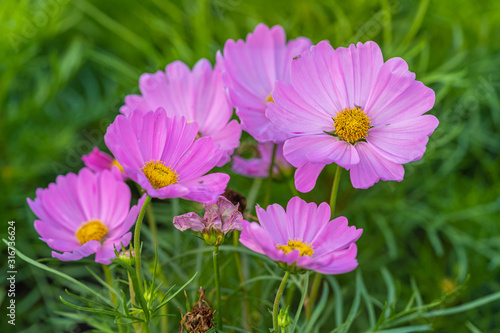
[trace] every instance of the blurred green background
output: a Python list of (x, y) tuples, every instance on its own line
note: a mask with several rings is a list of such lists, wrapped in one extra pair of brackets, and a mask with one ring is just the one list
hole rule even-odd
[[(0, 5), (0, 184), (1, 238), (7, 236), (7, 221), (16, 220), (16, 247), (34, 259), (50, 257), (50, 249), (38, 237), (33, 227), (34, 216), (26, 204), (26, 197), (34, 198), (36, 187), (46, 187), (59, 174), (78, 171), (83, 165), (80, 158), (95, 146), (105, 149), (103, 138), (107, 125), (113, 121), (126, 94), (137, 93), (140, 73), (162, 70), (170, 61), (181, 60), (191, 66), (202, 57), (214, 62), (216, 51), (222, 48), (226, 40), (244, 38), (259, 23), (282, 25), (290, 38), (306, 35), (315, 43), (327, 39), (335, 47), (372, 39), (381, 46), (385, 59), (397, 56), (405, 59), (418, 79), (436, 91), (436, 104), (430, 112), (439, 118), (441, 124), (431, 137), (423, 160), (405, 165), (406, 175), (403, 183), (382, 182), (367, 190), (353, 190), (345, 172), (340, 187), (338, 213), (365, 231), (358, 243), (359, 271), (329, 279), (322, 291), (328, 297), (314, 330), (328, 333), (349, 314), (361, 276), (365, 286), (350, 332), (371, 331), (386, 302), (385, 319), (403, 311), (410, 298), (428, 304), (461, 285), (457, 291), (436, 309), (458, 306), (500, 292), (500, 156), (500, 41), (500, 1), (425, 1), (407, 0), (311, 1), (226, 0), (144, 1), (25, 1), (3, 0)], [(72, 311), (58, 300), (71, 285), (18, 259), (16, 294), (17, 309), (16, 332), (78, 332), (90, 330), (98, 317), (89, 315), (71, 316)], [(201, 274), (188, 290), (192, 302), (196, 297), (194, 292), (200, 284), (210, 290), (213, 285), (209, 257), (198, 240), (172, 229), (172, 217), (192, 209), (191, 202), (154, 202), (153, 208), (159, 224), (161, 258), (167, 280), (178, 285), (199, 270)], [(444, 317), (431, 316), (400, 324), (438, 332), (500, 332), (500, 301), (492, 302)], [(262, 329), (270, 325), (268, 309), (279, 281), (248, 284), (253, 325)], [(240, 317), (242, 296), (231, 252), (223, 253), (227, 308), (233, 309), (231, 326), (243, 327)], [(272, 263), (246, 255), (244, 259), (248, 279), (263, 274), (282, 275)], [(334, 170), (333, 166), (322, 174), (317, 187), (310, 193), (300, 196), (309, 201), (327, 201)], [(49, 260), (46, 264), (99, 288), (82, 263), (64, 264)], [(0, 263), (2, 332), (9, 331), (4, 312), (9, 299), (5, 293), (7, 264), (5, 259)], [(273, 186), (273, 201), (285, 205), (291, 196), (286, 179)], [(247, 196), (255, 182), (232, 174), (230, 186)], [(184, 300), (180, 297), (169, 309), (169, 325), (174, 332), (179, 319), (177, 306), (183, 306)], [(93, 271), (100, 272), (100, 267), (87, 262)], [(151, 259), (152, 247), (147, 247), (145, 255)], [(2, 258), (6, 257), (6, 246), (2, 243)], [(295, 295), (292, 312), (300, 298)]]

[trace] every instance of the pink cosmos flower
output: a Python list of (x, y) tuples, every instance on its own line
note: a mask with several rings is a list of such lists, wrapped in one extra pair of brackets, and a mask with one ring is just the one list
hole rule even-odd
[(125, 179), (127, 178), (121, 165), (110, 155), (106, 153), (101, 151), (95, 146), (92, 151), (88, 154), (81, 157), (86, 167), (97, 173), (106, 170), (113, 170), (114, 174), (120, 179)]
[(294, 197), (289, 202), (285, 211), (279, 204), (268, 205), (267, 211), (257, 205), (257, 216), (260, 224), (243, 221), (243, 230), (240, 237), (240, 242), (252, 250), (265, 255), (287, 269), (313, 270), (325, 274), (337, 274), (349, 272), (355, 269), (358, 264), (356, 259), (357, 251), (356, 242), (362, 233), (362, 229), (357, 229), (353, 226), (349, 227), (346, 217), (339, 217), (330, 221), (331, 212), (328, 203), (322, 203), (318, 206), (314, 203), (307, 203), (298, 197)]
[[(263, 178), (268, 177), (271, 160), (272, 156), (273, 144), (272, 142), (267, 142), (258, 144), (258, 151), (261, 157), (253, 158), (247, 160), (239, 156), (234, 156), (233, 161), (232, 170), (236, 173), (248, 177), (256, 178), (261, 177)], [(275, 164), (273, 170), (273, 175), (278, 175), (281, 170), (288, 170), (293, 167), (286, 160), (283, 155), (283, 143), (277, 145), (275, 159)]]
[(201, 233), (206, 241), (210, 245), (215, 245), (219, 237), (221, 237), (220, 245), (223, 241), (226, 234), (234, 230), (242, 230), (242, 224), (243, 218), (242, 214), (238, 209), (239, 204), (235, 205), (224, 196), (220, 196), (215, 204), (203, 204), (205, 211), (203, 218), (193, 212), (174, 217), (173, 225), (182, 232), (188, 229)]
[(129, 230), (135, 222), (146, 196), (140, 199), (138, 204), (130, 208), (131, 192), (129, 188), (123, 181), (116, 179), (112, 172), (107, 170), (95, 174), (89, 168), (82, 168), (78, 174), (70, 173), (64, 176), (58, 176), (55, 183), (51, 183), (46, 189), (37, 188), (35, 200), (27, 199), (29, 206), (39, 219), (34, 224), (36, 231), (41, 235), (41, 239), (53, 249), (52, 256), (63, 261), (72, 261), (81, 259), (95, 253), (95, 261), (104, 264), (110, 264), (112, 259), (116, 257), (115, 248), (119, 250), (129, 244), (131, 237)]
[(281, 26), (275, 26), (270, 29), (265, 24), (258, 24), (253, 33), (248, 33), (246, 41), (240, 40), (228, 40), (223, 48), (224, 56), (218, 51), (217, 56), (217, 63), (223, 67), (223, 80), (237, 114), (241, 120), (243, 129), (250, 133), (257, 141), (262, 142), (268, 141), (281, 142), (287, 137), (278, 131), (266, 117), (265, 112), (268, 102), (272, 102), (271, 94), (274, 89), (276, 80), (289, 81), (289, 69), (292, 58), (300, 54), (311, 45), (311, 41), (305, 37), (300, 37), (287, 43), (285, 32)]
[(409, 71), (407, 63), (402, 58), (392, 58), (384, 63), (380, 48), (372, 41), (334, 50), (327, 42), (320, 42), (291, 63), (291, 83), (278, 82), (273, 94), (275, 103), (269, 106), (267, 116), (279, 129), (294, 137), (286, 141), (284, 148), (285, 158), (296, 167), (295, 182), (297, 189), (302, 192), (309, 192), (314, 186), (318, 176), (326, 164), (335, 163), (350, 171), (351, 181), (355, 188), (368, 188), (381, 179), (401, 181), (405, 175), (402, 164), (418, 160), (423, 156), (429, 137), (438, 125), (437, 117), (423, 114), (433, 107), (435, 99), (434, 91), (415, 80), (415, 74)]
[(170, 117), (175, 115), (184, 116), (188, 122), (198, 122), (200, 136), (209, 136), (225, 152), (218, 163), (219, 167), (230, 161), (230, 156), (239, 145), (241, 134), (241, 128), (237, 120), (230, 120), (233, 114), (233, 108), (229, 101), (222, 85), (220, 66), (215, 66), (213, 71), (209, 60), (201, 59), (195, 65), (191, 72), (189, 67), (180, 61), (176, 61), (168, 65), (165, 71), (159, 71), (153, 74), (146, 73), (140, 76), (139, 87), (142, 95), (130, 95), (125, 98), (125, 105), (120, 108), (121, 113), (128, 116), (132, 111), (137, 109), (146, 112), (160, 107), (164, 108)]
[(229, 180), (229, 175), (221, 173), (205, 174), (215, 166), (223, 153), (210, 137), (203, 137), (195, 140), (198, 132), (198, 126), (196, 122), (188, 123), (184, 117), (176, 116), (169, 118), (164, 110), (160, 108), (156, 111), (143, 112), (135, 109), (128, 117), (119, 115), (109, 127), (104, 137), (106, 144), (129, 177), (140, 185), (150, 196), (163, 199), (168, 198), (180, 197), (189, 200), (211, 203), (216, 201), (218, 196), (223, 193)]

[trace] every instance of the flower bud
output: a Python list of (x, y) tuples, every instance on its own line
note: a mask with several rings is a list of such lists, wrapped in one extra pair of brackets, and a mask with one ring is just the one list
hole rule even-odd
[(278, 326), (284, 328), (286, 328), (290, 323), (289, 310), (289, 306), (287, 306), (285, 310), (282, 307), (280, 310), (278, 317)]
[(117, 259), (131, 266), (135, 263), (135, 254), (134, 250), (130, 249), (131, 250), (125, 250), (119, 253), (117, 257)]
[(224, 233), (223, 233), (219, 231), (214, 228), (209, 229), (211, 230), (203, 230), (201, 234), (205, 243), (208, 245), (213, 246), (217, 246), (221, 245), (224, 241), (225, 237)]
[(153, 287), (151, 287), (145, 291), (144, 294), (144, 298), (148, 303), (150, 300), (154, 300), (156, 299), (158, 295), (158, 291), (156, 289), (155, 291)]
[(215, 204), (204, 204), (205, 212), (203, 218), (196, 213), (192, 212), (179, 216), (174, 217), (173, 225), (182, 232), (189, 229), (198, 233), (199, 233), (197, 237), (202, 238), (206, 244), (213, 246), (217, 246), (222, 244), (226, 235), (234, 230), (242, 230), (243, 215), (239, 210), (239, 202), (235, 205), (225, 197), (220, 196)]

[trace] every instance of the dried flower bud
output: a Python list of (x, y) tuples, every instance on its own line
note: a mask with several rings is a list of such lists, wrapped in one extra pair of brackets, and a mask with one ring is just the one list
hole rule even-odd
[(174, 226), (178, 229), (182, 231), (189, 229), (201, 233), (200, 237), (209, 245), (213, 246), (222, 244), (226, 234), (234, 230), (242, 230), (242, 225), (243, 217), (241, 213), (238, 209), (238, 203), (236, 206), (223, 196), (220, 196), (215, 204), (204, 204), (205, 212), (203, 218), (193, 212), (174, 217)]
[[(201, 286), (197, 293), (201, 293), (200, 294), (198, 302), (194, 305), (192, 310), (184, 315), (180, 323), (179, 332), (182, 332), (184, 326), (189, 333), (204, 333), (208, 331), (214, 327), (214, 322), (213, 313), (212, 309), (208, 306), (205, 297), (205, 291)], [(181, 313), (182, 316), (182, 310)]]
[(239, 193), (231, 189), (227, 188), (223, 194), (223, 196), (229, 200), (229, 201), (235, 205), (239, 204), (238, 209), (243, 215), (246, 209), (246, 205), (247, 201), (245, 197)]

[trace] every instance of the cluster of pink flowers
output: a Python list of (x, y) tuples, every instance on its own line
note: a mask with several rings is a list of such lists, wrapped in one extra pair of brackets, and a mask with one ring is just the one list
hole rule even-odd
[[(291, 199), (285, 211), (279, 204), (257, 209), (259, 224), (245, 221), (235, 205), (221, 196), (230, 180), (230, 175), (210, 170), (227, 164), (240, 144), (242, 130), (248, 132), (258, 143), (259, 156), (248, 160), (233, 156), (233, 172), (250, 177), (265, 177), (295, 168), (295, 186), (299, 192), (311, 192), (324, 166), (334, 163), (349, 171), (353, 187), (367, 189), (380, 180), (403, 180), (404, 164), (422, 158), (429, 138), (439, 122), (433, 115), (423, 115), (434, 106), (434, 92), (417, 80), (401, 57), (384, 61), (380, 47), (372, 41), (335, 49), (325, 40), (315, 45), (306, 37), (287, 41), (283, 27), (260, 24), (243, 40), (228, 40), (217, 54), (214, 68), (206, 58), (198, 61), (192, 70), (179, 60), (169, 64), (164, 71), (142, 75), (139, 80), (140, 95), (127, 96), (118, 116), (108, 129), (104, 140), (113, 157), (96, 149), (83, 158), (86, 167), (78, 173), (61, 176), (46, 189), (38, 189), (35, 200), (28, 199), (29, 205), (38, 218), (34, 225), (41, 237), (54, 251), (53, 256), (63, 260), (77, 260), (96, 252), (97, 262), (109, 263), (116, 255), (114, 250), (128, 245), (131, 238), (130, 230), (144, 199), (130, 209), (131, 192), (125, 182), (128, 178), (136, 183), (152, 198), (181, 198), (204, 203), (206, 212), (203, 218), (192, 212), (178, 217), (173, 222), (178, 229), (199, 231), (204, 237), (223, 236), (233, 230), (242, 230), (241, 243), (285, 266), (331, 274), (349, 272), (357, 266), (355, 243), (363, 230), (348, 226), (345, 216), (330, 220), (330, 207), (325, 203), (307, 203), (297, 197)], [(233, 107), (241, 123), (233, 118)], [(270, 170), (272, 155), (275, 169)]]

